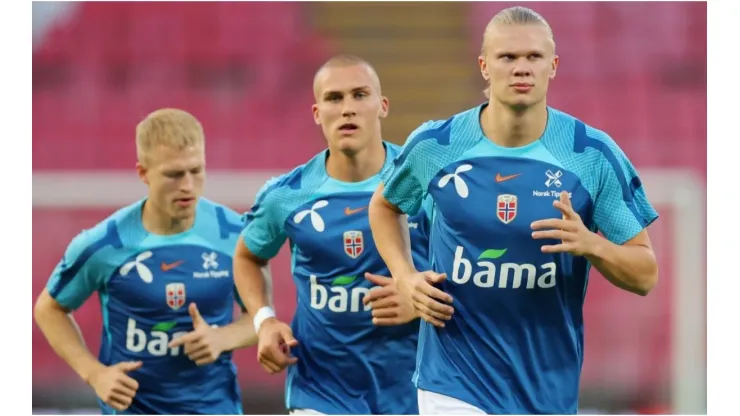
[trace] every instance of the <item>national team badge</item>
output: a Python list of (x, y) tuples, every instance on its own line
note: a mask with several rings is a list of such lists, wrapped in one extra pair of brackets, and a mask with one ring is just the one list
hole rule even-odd
[(508, 224), (516, 218), (517, 212), (517, 198), (515, 195), (507, 194), (502, 194), (498, 196), (497, 205), (497, 216), (503, 223)]
[(186, 300), (185, 287), (184, 283), (170, 283), (165, 286), (166, 294), (167, 305), (174, 310), (178, 310), (184, 305)]
[(363, 252), (364, 248), (363, 235), (361, 231), (347, 231), (343, 233), (344, 246), (344, 250), (347, 255), (354, 259), (355, 259)]

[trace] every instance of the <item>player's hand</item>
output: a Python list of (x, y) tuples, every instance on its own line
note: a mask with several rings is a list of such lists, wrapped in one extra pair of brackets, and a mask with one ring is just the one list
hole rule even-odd
[(443, 328), (445, 325), (444, 321), (451, 319), (454, 309), (450, 304), (454, 301), (450, 295), (433, 286), (445, 280), (447, 275), (429, 271), (424, 271), (405, 276), (401, 276), (396, 283), (400, 293), (410, 302), (414, 309), (417, 316), (437, 327)]
[(175, 339), (168, 344), (170, 348), (184, 346), (184, 353), (199, 366), (207, 365), (216, 361), (223, 351), (221, 340), (218, 334), (218, 329), (210, 326), (200, 314), (195, 303), (189, 304), (189, 311), (193, 324), (193, 331)]
[(404, 324), (418, 317), (415, 312), (414, 308), (408, 300), (400, 294), (393, 279), (391, 278), (369, 273), (365, 273), (365, 278), (374, 284), (378, 286), (371, 289), (363, 298), (363, 304), (371, 306), (372, 312), (372, 323), (379, 326), (388, 326)]
[(128, 361), (118, 363), (107, 367), (103, 367), (99, 370), (90, 374), (88, 381), (98, 397), (109, 406), (118, 411), (124, 411), (130, 406), (135, 396), (139, 386), (138, 382), (126, 374), (132, 371), (139, 369), (142, 365), (141, 361)]
[(540, 249), (545, 253), (558, 253), (567, 252), (577, 256), (583, 256), (591, 252), (589, 251), (597, 244), (598, 235), (587, 228), (580, 217), (574, 210), (571, 203), (568, 192), (563, 191), (560, 195), (560, 200), (555, 200), (553, 204), (558, 210), (562, 212), (562, 219), (548, 219), (536, 221), (532, 223), (531, 228), (535, 230), (532, 234), (533, 239), (549, 239), (560, 240), (561, 244), (551, 245), (545, 245)]
[(290, 327), (276, 318), (272, 317), (264, 320), (259, 329), (258, 338), (258, 360), (263, 368), (270, 374), (275, 374), (280, 372), (289, 366), (295, 364), (299, 359), (290, 355), (290, 349), (297, 346), (298, 342), (294, 337)]

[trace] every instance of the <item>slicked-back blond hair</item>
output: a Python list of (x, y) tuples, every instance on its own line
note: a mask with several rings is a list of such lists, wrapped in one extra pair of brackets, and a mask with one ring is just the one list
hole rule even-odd
[(179, 150), (194, 146), (204, 146), (205, 138), (201, 123), (191, 114), (183, 110), (172, 108), (162, 108), (151, 113), (136, 126), (136, 138), (137, 158), (143, 165), (150, 150), (158, 146), (164, 146), (174, 148)]
[(539, 25), (546, 28), (550, 37), (554, 45), (554, 36), (551, 28), (546, 19), (532, 9), (520, 6), (515, 6), (503, 10), (496, 14), (489, 22), (484, 32), (481, 50), (481, 54), (485, 56), (485, 47), (489, 32), (496, 26), (515, 25)]

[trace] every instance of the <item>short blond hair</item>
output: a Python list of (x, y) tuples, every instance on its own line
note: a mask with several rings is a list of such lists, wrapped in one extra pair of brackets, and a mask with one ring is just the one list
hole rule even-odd
[(137, 157), (140, 163), (144, 163), (146, 156), (152, 148), (159, 146), (165, 146), (177, 149), (183, 149), (194, 146), (204, 146), (205, 139), (202, 125), (196, 117), (184, 110), (172, 108), (162, 108), (151, 113), (136, 126), (136, 141)]
[(382, 92), (379, 78), (375, 69), (368, 61), (358, 56), (350, 54), (340, 54), (334, 56), (329, 59), (316, 71), (313, 84), (315, 96), (318, 96), (318, 83), (319, 77), (322, 71), (328, 68), (342, 67), (359, 65), (366, 66), (369, 70), (373, 82), (379, 94), (382, 94)]

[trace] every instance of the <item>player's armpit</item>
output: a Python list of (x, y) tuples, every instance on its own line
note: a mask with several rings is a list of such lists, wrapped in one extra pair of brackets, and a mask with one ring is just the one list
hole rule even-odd
[(654, 288), (658, 280), (658, 266), (647, 229), (643, 229), (634, 237), (622, 245), (618, 245), (600, 237), (589, 254), (585, 256), (596, 269), (615, 286), (639, 295), (645, 296)]

